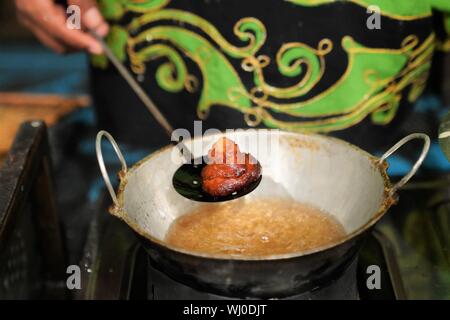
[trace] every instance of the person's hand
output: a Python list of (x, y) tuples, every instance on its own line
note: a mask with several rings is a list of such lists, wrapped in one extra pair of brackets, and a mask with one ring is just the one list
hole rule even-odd
[(85, 30), (89, 29), (93, 30), (101, 36), (105, 36), (108, 32), (108, 25), (105, 21), (97, 8), (95, 0), (69, 0), (68, 5), (77, 5), (80, 7), (81, 19), (81, 30), (73, 29), (69, 29), (66, 24), (67, 18), (65, 10), (61, 5), (55, 4), (53, 0), (14, 0), (16, 6), (18, 19), (22, 24), (32, 31), (39, 40), (45, 45), (58, 53), (64, 53), (76, 50), (86, 50), (91, 53), (96, 54), (102, 53), (101, 45)]

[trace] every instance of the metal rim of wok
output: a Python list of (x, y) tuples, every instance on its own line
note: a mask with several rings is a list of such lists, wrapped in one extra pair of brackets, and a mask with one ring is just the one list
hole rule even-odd
[[(295, 258), (310, 255), (337, 247), (355, 238), (364, 233), (376, 224), (384, 215), (391, 206), (396, 203), (398, 197), (396, 191), (407, 182), (413, 176), (420, 166), (428, 152), (430, 144), (430, 139), (426, 134), (420, 133), (414, 133), (403, 138), (385, 153), (382, 157), (378, 158), (352, 144), (338, 138), (316, 134), (299, 134), (307, 137), (310, 136), (329, 139), (335, 142), (346, 146), (352, 148), (366, 157), (373, 163), (381, 175), (384, 185), (384, 199), (379, 208), (372, 218), (363, 225), (339, 240), (326, 245), (307, 250), (285, 254), (279, 254), (259, 256), (242, 256), (223, 254), (205, 254), (182, 249), (178, 247), (170, 245), (144, 231), (139, 225), (128, 218), (128, 214), (124, 209), (124, 191), (127, 185), (127, 175), (132, 173), (138, 169), (144, 164), (161, 153), (176, 147), (172, 145), (168, 145), (154, 152), (141, 160), (128, 169), (123, 156), (120, 151), (117, 144), (109, 133), (105, 131), (100, 131), (97, 136), (97, 155), (103, 176), (114, 203), (109, 210), (111, 214), (122, 220), (135, 232), (143, 238), (167, 249), (180, 253), (201, 258), (219, 260), (260, 261), (281, 260)], [(398, 183), (393, 186), (386, 171), (388, 166), (385, 160), (398, 149), (406, 143), (417, 138), (424, 139), (424, 146), (419, 158), (414, 165), (410, 172), (401, 179)], [(122, 164), (122, 168), (118, 174), (120, 181), (117, 196), (114, 192), (108, 178), (101, 153), (101, 140), (103, 136), (106, 136), (113, 146)], [(282, 134), (297, 136), (298, 138), (298, 133), (281, 131)], [(224, 133), (209, 135), (208, 137), (222, 137)], [(195, 140), (191, 139), (189, 143)]]

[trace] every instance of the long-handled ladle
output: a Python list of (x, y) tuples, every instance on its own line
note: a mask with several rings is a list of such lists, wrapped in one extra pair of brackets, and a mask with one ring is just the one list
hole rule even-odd
[[(231, 200), (241, 197), (251, 192), (260, 184), (262, 177), (251, 183), (244, 188), (227, 196), (223, 196), (219, 197), (210, 195), (202, 190), (202, 182), (201, 171), (206, 164), (203, 156), (200, 161), (194, 161), (192, 156), (182, 142), (174, 142), (184, 156), (186, 163), (180, 166), (173, 176), (172, 181), (174, 187), (177, 192), (188, 199), (204, 202), (219, 202)], [(170, 138), (174, 129), (157, 107), (124, 65), (120, 62), (101, 36), (91, 29), (90, 33), (101, 45), (105, 54), (147, 108), (148, 110), (162, 127)]]

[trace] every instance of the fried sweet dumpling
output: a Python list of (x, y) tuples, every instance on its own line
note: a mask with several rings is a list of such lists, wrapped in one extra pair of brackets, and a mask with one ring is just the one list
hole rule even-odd
[(241, 153), (237, 144), (233, 141), (226, 138), (222, 138), (214, 144), (208, 154), (209, 162), (203, 169), (201, 173), (202, 179), (202, 187), (205, 192), (213, 196), (227, 196), (244, 188), (259, 178), (261, 174), (261, 165), (248, 153)]

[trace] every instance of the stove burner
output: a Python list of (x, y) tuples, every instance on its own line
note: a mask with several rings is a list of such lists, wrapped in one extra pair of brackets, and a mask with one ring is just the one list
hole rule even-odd
[[(151, 266), (150, 260), (148, 262), (148, 274), (147, 279), (148, 299), (157, 300), (233, 300), (233, 297), (227, 297), (205, 292), (201, 292), (181, 283), (177, 282)], [(328, 286), (297, 295), (285, 298), (287, 300), (324, 300), (328, 299), (351, 300), (358, 299), (358, 295), (356, 281), (356, 274), (357, 264), (355, 260), (343, 276)]]

